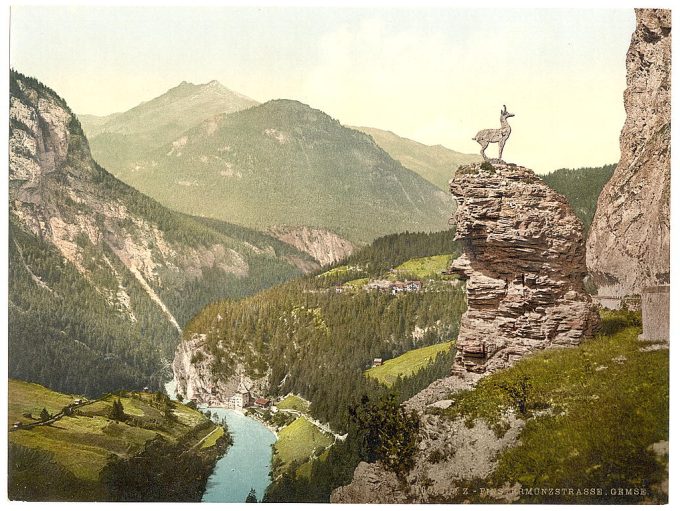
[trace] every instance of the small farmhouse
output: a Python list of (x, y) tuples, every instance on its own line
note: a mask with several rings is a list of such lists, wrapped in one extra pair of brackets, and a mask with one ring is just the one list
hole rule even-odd
[(271, 400), (269, 400), (269, 399), (262, 397), (256, 399), (254, 403), (256, 407), (263, 408), (269, 408), (271, 404)]

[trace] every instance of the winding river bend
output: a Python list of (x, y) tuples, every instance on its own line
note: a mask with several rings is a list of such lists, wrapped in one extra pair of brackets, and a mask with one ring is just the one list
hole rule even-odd
[[(251, 488), (255, 489), (258, 499), (261, 500), (267, 487), (272, 482), (269, 476), (271, 457), (271, 447), (276, 439), (275, 435), (259, 422), (236, 411), (223, 408), (206, 408), (211, 412), (216, 413), (220, 419), (225, 419), (233, 439), (233, 444), (222, 458), (218, 460), (213, 472), (208, 480), (206, 490), (202, 498), (202, 502), (244, 503)], [(166, 386), (166, 392), (171, 398), (176, 399), (175, 382), (171, 381)]]

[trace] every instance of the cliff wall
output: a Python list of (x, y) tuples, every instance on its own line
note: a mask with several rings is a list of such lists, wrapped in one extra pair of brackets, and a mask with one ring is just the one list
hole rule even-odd
[(670, 208), (671, 64), (671, 11), (660, 9), (636, 9), (637, 23), (626, 58), (627, 86), (624, 95), (626, 118), (620, 137), (621, 158), (612, 177), (601, 192), (587, 242), (587, 265), (601, 296), (622, 296), (641, 293), (643, 287), (670, 284)]

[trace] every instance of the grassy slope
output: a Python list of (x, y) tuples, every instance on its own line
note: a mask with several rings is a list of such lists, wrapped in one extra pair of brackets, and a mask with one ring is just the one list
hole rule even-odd
[(12, 424), (16, 421), (21, 421), (25, 423), (34, 421), (21, 416), (24, 413), (31, 413), (33, 417), (37, 420), (42, 409), (44, 408), (51, 414), (57, 413), (65, 406), (73, 402), (81, 396), (63, 394), (51, 390), (37, 384), (19, 381), (10, 379), (8, 391), (8, 426)]
[(387, 386), (392, 386), (399, 376), (404, 377), (410, 376), (433, 361), (439, 353), (450, 349), (454, 346), (454, 341), (450, 341), (409, 351), (393, 359), (385, 361), (383, 365), (371, 368), (364, 372), (365, 375), (374, 379)]
[(323, 432), (304, 417), (300, 417), (282, 429), (278, 434), (278, 438), (274, 446), (275, 451), (276, 465), (281, 464), (282, 470), (284, 470), (292, 463), (307, 461), (319, 448), (326, 448), (333, 443), (332, 437), (328, 434)]
[[(24, 458), (40, 455), (45, 459), (36, 466), (29, 466), (27, 471), (17, 470), (14, 475), (19, 479), (39, 480), (47, 470), (54, 470), (54, 465), (90, 492), (85, 498), (102, 498), (101, 489), (98, 485), (100, 472), (115, 457), (129, 457), (143, 451), (146, 442), (159, 435), (172, 444), (185, 443), (191, 445), (211, 432), (219, 430), (202, 414), (179, 403), (174, 403), (173, 419), (167, 419), (162, 406), (151, 393), (131, 393), (121, 399), (125, 413), (131, 418), (125, 422), (114, 421), (108, 418), (112, 408), (113, 396), (108, 396), (79, 408), (74, 416), (63, 418), (48, 426), (38, 426), (28, 430), (10, 431), (9, 436), (10, 446), (18, 446)], [(25, 425), (35, 421), (21, 416), (28, 411), (36, 419), (44, 406), (52, 415), (74, 401), (74, 396), (59, 394), (39, 385), (16, 380), (9, 380), (9, 422), (22, 421)], [(73, 488), (56, 487), (45, 497), (61, 500), (64, 496), (76, 495)], [(218, 437), (209, 436), (203, 445), (209, 441), (214, 445)]]
[[(649, 449), (653, 443), (668, 439), (669, 362), (667, 349), (641, 352), (640, 348), (648, 344), (637, 340), (640, 329), (630, 318), (621, 319), (621, 313), (610, 313), (605, 318), (605, 334), (585, 342), (577, 348), (548, 350), (519, 361), (513, 368), (495, 374), (481, 381), (474, 390), (457, 395), (454, 405), (444, 413), (453, 416), (466, 416), (470, 421), (479, 417), (503, 430), (501, 412), (509, 403), (497, 384), (516, 382), (519, 377), (528, 376), (531, 385), (527, 423), (516, 445), (502, 454), (497, 469), (482, 485), (499, 488), (506, 482), (519, 482), (525, 487), (581, 488), (600, 487), (605, 489), (623, 487), (643, 487), (663, 501), (655, 488), (667, 475), (666, 470)], [(525, 496), (522, 501), (549, 503), (589, 503), (597, 501), (597, 497), (587, 496), (574, 497)], [(606, 495), (601, 502), (612, 503), (617, 499)], [(632, 503), (631, 497), (623, 497), (621, 502)]]
[(296, 410), (305, 413), (309, 412), (309, 402), (298, 396), (293, 394), (290, 394), (276, 404), (277, 408), (281, 410)]
[(448, 181), (459, 165), (481, 161), (481, 157), (477, 154), (466, 154), (451, 150), (441, 145), (429, 146), (397, 135), (389, 131), (366, 127), (354, 128), (371, 135), (378, 145), (384, 149), (393, 159), (400, 161), (405, 167), (414, 171), (446, 192), (448, 192)]
[(452, 258), (451, 254), (445, 254), (412, 259), (403, 263), (395, 268), (396, 272), (415, 276), (421, 279), (429, 277), (441, 277), (441, 272), (447, 269), (450, 265)]
[(201, 449), (206, 449), (215, 445), (218, 439), (224, 436), (225, 431), (224, 431), (223, 427), (217, 427), (203, 440), (200, 446)]

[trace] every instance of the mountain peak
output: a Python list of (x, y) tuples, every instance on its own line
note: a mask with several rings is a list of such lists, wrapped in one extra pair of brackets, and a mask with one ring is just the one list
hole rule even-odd
[(206, 83), (198, 84), (184, 80), (176, 86), (171, 88), (167, 91), (169, 93), (173, 91), (186, 91), (199, 90), (210, 89), (223, 90), (228, 91), (228, 89), (217, 80), (212, 80)]

